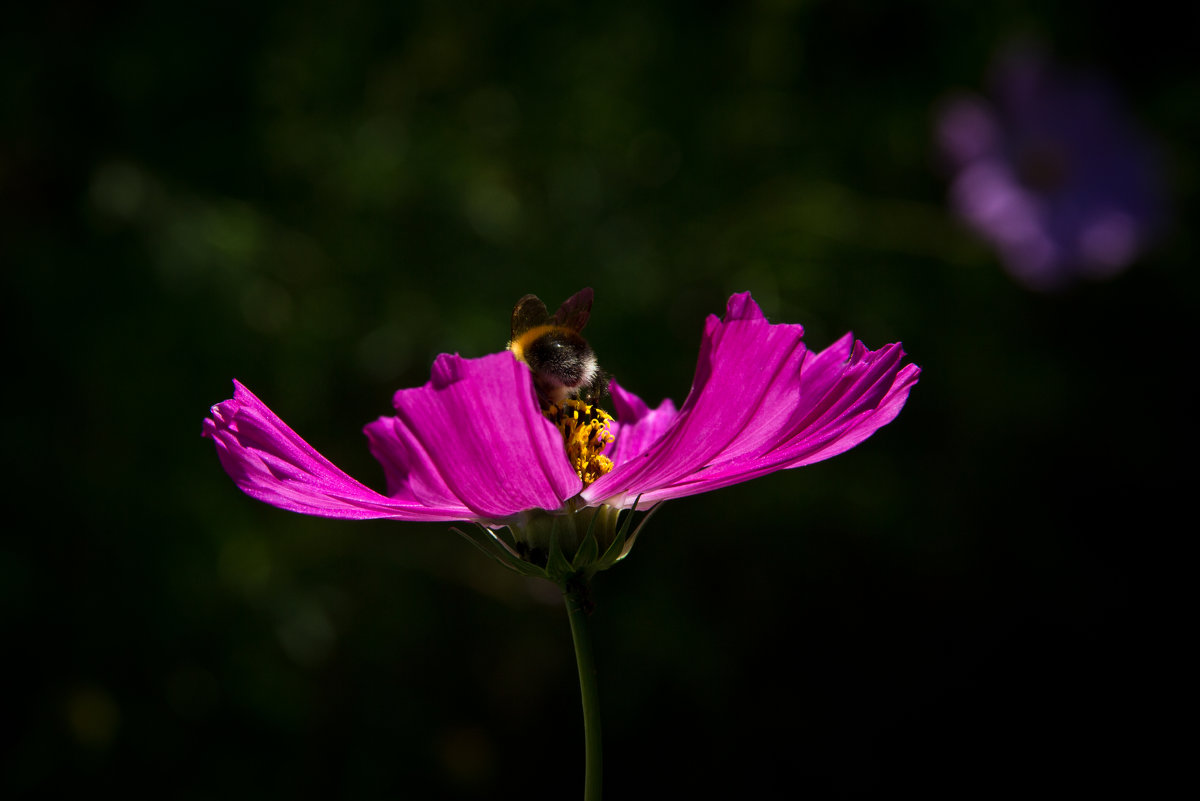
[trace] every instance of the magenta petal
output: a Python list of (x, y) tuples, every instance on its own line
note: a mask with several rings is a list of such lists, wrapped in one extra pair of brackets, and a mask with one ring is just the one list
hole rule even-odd
[(471, 510), (471, 518), (496, 521), (529, 509), (558, 509), (581, 489), (581, 481), (566, 459), (561, 434), (540, 412), (529, 369), (506, 351), (476, 359), (444, 354), (434, 362), (431, 381), (422, 388), (399, 390), (393, 399), (397, 414), (390, 431), (383, 420), (368, 426), (367, 434), (388, 475), (389, 490), (437, 506), (457, 500)]
[(640, 495), (643, 504), (708, 491), (777, 470), (816, 462), (851, 448), (896, 416), (919, 372), (915, 366), (899, 367), (903, 352), (897, 344), (872, 352), (848, 335), (818, 355), (808, 352), (801, 340), (801, 326), (769, 324), (747, 293), (731, 297), (725, 319), (708, 318), (692, 392), (672, 424), (647, 450), (629, 456), (582, 494), (590, 503), (605, 500), (624, 506)]
[(613, 444), (605, 454), (618, 466), (635, 458), (648, 450), (673, 424), (678, 414), (673, 402), (669, 398), (662, 401), (658, 408), (652, 410), (637, 396), (619, 386), (615, 379), (609, 383), (609, 391), (613, 401), (617, 421), (611, 426), (616, 438)]
[(647, 494), (644, 501), (695, 494), (738, 483), (779, 470), (811, 464), (839, 454), (860, 443), (898, 414), (921, 370), (914, 365), (908, 365), (896, 371), (903, 352), (898, 345), (890, 345), (876, 352), (867, 351), (860, 343), (856, 343), (856, 358), (848, 364), (842, 378), (815, 406), (820, 416), (809, 415), (798, 420), (791, 430), (778, 434), (780, 446), (762, 452), (730, 453), (728, 458), (714, 461), (685, 481)]
[(647, 493), (683, 481), (739, 442), (747, 434), (757, 442), (758, 432), (783, 425), (794, 406), (795, 389), (791, 386), (806, 352), (801, 339), (803, 329), (797, 325), (770, 325), (747, 292), (730, 297), (725, 320), (710, 316), (706, 322), (696, 374), (692, 389), (670, 430), (663, 434), (650, 450), (616, 468), (587, 489), (583, 496), (590, 501)]
[(308, 445), (237, 381), (234, 398), (214, 406), (202, 433), (213, 440), (226, 471), (246, 494), (288, 510), (329, 517), (416, 520), (474, 520), (489, 524), (510, 522), (514, 516), (531, 509), (558, 510), (578, 494), (587, 503), (629, 506), (640, 496), (642, 508), (659, 501), (719, 488), (777, 470), (818, 462), (856, 445), (897, 415), (920, 372), (915, 365), (902, 366), (903, 351), (897, 343), (872, 352), (848, 334), (819, 354), (806, 350), (800, 325), (770, 325), (748, 293), (731, 296), (724, 319), (707, 319), (692, 389), (681, 410), (665, 399), (655, 410), (613, 381), (610, 386), (616, 416), (611, 471), (581, 493), (582, 482), (566, 460), (559, 431), (541, 412), (528, 368), (507, 351), (477, 359), (440, 355), (425, 386), (395, 393), (396, 416), (378, 419), (364, 427), (371, 451), (383, 466), (389, 494), (383, 495), (353, 480)]
[(417, 521), (458, 520), (472, 516), (461, 504), (431, 507), (406, 498), (390, 498), (372, 490), (345, 474), (303, 440), (243, 385), (234, 380), (235, 396), (212, 407), (212, 417), (204, 420), (202, 434), (214, 441), (222, 465), (240, 489), (251, 497), (290, 511), (326, 517), (359, 519), (382, 518)]

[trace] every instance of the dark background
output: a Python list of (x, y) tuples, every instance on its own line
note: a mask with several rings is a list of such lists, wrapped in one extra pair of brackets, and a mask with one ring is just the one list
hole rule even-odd
[[(597, 579), (594, 624), (603, 704), (609, 798), (815, 797), (907, 791), (962, 794), (991, 788), (1142, 789), (1163, 779), (1183, 754), (1164, 722), (1181, 716), (1179, 642), (1193, 633), (1169, 628), (1186, 524), (1167, 514), (1193, 485), (1181, 456), (1196, 414), (1188, 377), (1196, 295), (1194, 214), (1200, 110), (1193, 27), (1165, 14), (1165, 4), (986, 2), (529, 3), (427, 3), (93, 4), (61, 1), (8, 10), (0, 39), (0, 254), (5, 268), (7, 529), (0, 552), (0, 622), (7, 678), (0, 718), (0, 793), (13, 798), (124, 789), (166, 798), (573, 798), (582, 783), (582, 736), (568, 626), (554, 590), (504, 572), (442, 526), (306, 519), (246, 499), (223, 474), (199, 422), (238, 377), (330, 459), (370, 485), (383, 484), (359, 429), (389, 408), (394, 389), (422, 384), (437, 352), (481, 355), (504, 347), (511, 304), (530, 291), (555, 304), (584, 285), (597, 291), (589, 336), (606, 368), (647, 401), (686, 396), (705, 314), (722, 312), (729, 293), (749, 289), (774, 321), (803, 322), (816, 349), (851, 329), (872, 347), (900, 339), (924, 372), (900, 417), (859, 448), (825, 463), (663, 506), (629, 559)], [(1162, 147), (1176, 223), (1159, 247), (1118, 278), (1046, 297), (1009, 280), (991, 251), (950, 218), (930, 134), (934, 107), (952, 91), (981, 87), (994, 52), (1017, 35), (1037, 38), (1067, 64), (1101, 69)]]

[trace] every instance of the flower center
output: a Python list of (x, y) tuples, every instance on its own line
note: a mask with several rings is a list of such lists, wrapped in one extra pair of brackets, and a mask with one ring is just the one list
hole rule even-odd
[(586, 487), (613, 469), (613, 461), (602, 454), (606, 447), (614, 441), (615, 436), (608, 428), (613, 419), (608, 413), (601, 409), (577, 399), (568, 398), (558, 403), (550, 403), (543, 412), (556, 426), (562, 434), (569, 462)]

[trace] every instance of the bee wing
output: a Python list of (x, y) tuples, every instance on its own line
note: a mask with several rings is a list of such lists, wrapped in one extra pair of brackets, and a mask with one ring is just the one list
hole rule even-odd
[(577, 332), (582, 330), (588, 321), (593, 301), (593, 290), (589, 287), (581, 290), (563, 303), (556, 312), (554, 316), (554, 323), (573, 330)]
[(511, 334), (513, 339), (532, 328), (549, 323), (550, 317), (546, 305), (536, 295), (528, 294), (520, 299), (515, 306), (512, 314), (511, 327)]

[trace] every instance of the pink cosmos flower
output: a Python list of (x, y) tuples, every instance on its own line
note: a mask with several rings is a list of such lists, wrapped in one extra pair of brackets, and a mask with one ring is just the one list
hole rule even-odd
[(203, 435), (213, 440), (224, 469), (248, 496), (294, 512), (336, 518), (475, 522), (482, 533), (469, 537), (516, 570), (556, 578), (543, 570), (559, 556), (559, 579), (567, 568), (604, 569), (629, 552), (628, 515), (623, 529), (616, 528), (619, 512), (732, 485), (779, 470), (820, 462), (857, 445), (898, 414), (918, 377), (919, 367), (901, 364), (904, 353), (898, 342), (872, 352), (848, 333), (823, 351), (813, 353), (803, 344), (801, 325), (770, 324), (747, 292), (730, 297), (724, 320), (711, 315), (705, 324), (694, 383), (681, 409), (667, 399), (653, 409), (614, 380), (608, 385), (616, 414), (610, 436), (597, 446), (612, 463), (607, 472), (588, 484), (566, 456), (562, 429), (542, 412), (529, 368), (507, 351), (473, 359), (444, 353), (435, 360), (430, 381), (423, 387), (399, 390), (394, 397), (395, 416), (378, 419), (364, 427), (372, 454), (383, 464), (387, 492), (380, 493), (351, 478), (310, 446), (243, 385), (235, 381), (234, 397), (215, 405), (203, 424)]

